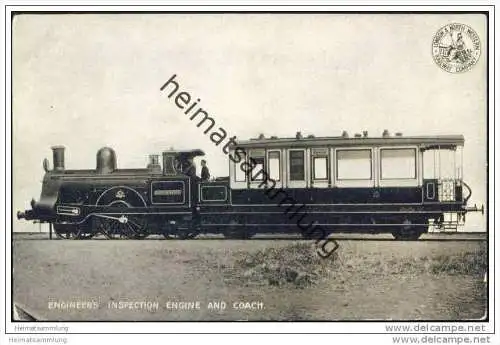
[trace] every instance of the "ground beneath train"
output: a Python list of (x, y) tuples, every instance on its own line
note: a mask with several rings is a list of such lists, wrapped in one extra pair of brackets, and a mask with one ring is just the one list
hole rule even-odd
[(287, 239), (225, 240), (217, 238), (186, 241), (174, 240), (99, 240), (81, 241), (47, 240), (47, 234), (13, 234), (13, 298), (16, 303), (37, 319), (66, 321), (75, 320), (101, 321), (238, 320), (467, 320), (483, 318), (487, 307), (485, 275), (487, 268), (486, 242), (458, 236), (452, 241), (427, 240), (414, 242), (391, 241), (387, 236), (339, 239), (339, 250), (328, 259), (322, 259), (315, 253), (314, 242)]

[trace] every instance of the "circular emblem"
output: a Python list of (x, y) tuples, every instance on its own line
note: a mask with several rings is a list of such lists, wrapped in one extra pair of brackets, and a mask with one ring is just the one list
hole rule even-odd
[(475, 31), (467, 25), (456, 23), (451, 23), (441, 28), (435, 35), (432, 42), (432, 52), (433, 58), (437, 65), (447, 72), (454, 73), (459, 73), (467, 71), (475, 65), (479, 59), (481, 52), (480, 42), (479, 37)]
[(115, 197), (121, 199), (125, 197), (125, 195), (124, 191), (122, 191), (121, 189), (117, 191), (115, 195)]

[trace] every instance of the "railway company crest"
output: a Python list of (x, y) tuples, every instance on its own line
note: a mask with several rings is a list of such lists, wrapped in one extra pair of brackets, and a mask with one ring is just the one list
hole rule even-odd
[(439, 29), (433, 38), (432, 45), (432, 52), (433, 58), (437, 65), (447, 72), (454, 73), (458, 73), (465, 72), (472, 68), (478, 61), (481, 53), (481, 45), (478, 34), (470, 27), (466, 25), (458, 23), (451, 23)]
[(121, 199), (125, 197), (125, 195), (124, 191), (120, 189), (120, 191), (119, 189), (115, 195), (116, 198)]

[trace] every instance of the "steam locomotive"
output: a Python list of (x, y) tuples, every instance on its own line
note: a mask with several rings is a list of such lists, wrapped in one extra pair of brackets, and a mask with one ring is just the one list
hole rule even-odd
[(465, 139), (460, 135), (405, 137), (399, 133), (391, 136), (386, 130), (381, 137), (369, 137), (366, 132), (350, 137), (347, 133), (334, 137), (304, 137), (298, 132), (294, 138), (260, 137), (238, 142), (229, 149), (229, 176), (205, 181), (188, 172), (194, 158), (205, 155), (202, 150), (181, 151), (171, 150), (162, 152), (162, 163), (158, 154), (150, 155), (147, 167), (140, 169), (118, 169), (116, 154), (112, 148), (104, 147), (97, 152), (95, 169), (83, 170), (66, 170), (63, 146), (53, 147), (53, 169), (49, 170), (49, 162), (45, 158), (43, 165), (45, 172), (39, 201), (31, 200), (31, 209), (17, 213), (17, 218), (51, 224), (59, 237), (70, 239), (88, 239), (98, 235), (114, 238), (141, 239), (154, 234), (168, 238), (191, 239), (202, 233), (220, 233), (229, 238), (249, 238), (258, 233), (270, 232), (275, 233), (308, 233), (320, 227), (327, 232), (390, 233), (398, 240), (416, 240), (431, 227), (443, 231), (456, 231), (458, 226), (464, 224), (466, 212), (484, 212), (484, 207), (466, 206), (472, 192), (462, 178), (462, 150)]

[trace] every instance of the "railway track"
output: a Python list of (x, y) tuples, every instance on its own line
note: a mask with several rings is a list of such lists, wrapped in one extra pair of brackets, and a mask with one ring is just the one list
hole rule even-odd
[[(487, 241), (487, 232), (456, 232), (454, 233), (429, 233), (422, 235), (418, 241), (421, 242), (483, 242)], [(397, 241), (389, 234), (379, 234), (375, 235), (369, 234), (349, 234), (343, 233), (330, 236), (330, 238), (341, 241)], [(267, 241), (271, 240), (286, 241), (304, 240), (299, 234), (285, 235), (287, 234), (259, 234), (246, 241)], [(48, 233), (13, 233), (13, 240), (51, 240)], [(233, 239), (229, 239), (225, 238), (221, 235), (199, 235), (190, 241), (208, 241), (219, 240), (236, 241)], [(152, 235), (139, 241), (156, 241), (163, 240), (172, 241), (177, 239), (166, 239), (160, 235)], [(101, 235), (91, 238), (96, 241), (110, 240), (106, 237)], [(60, 239), (53, 235), (53, 240), (60, 240)]]

